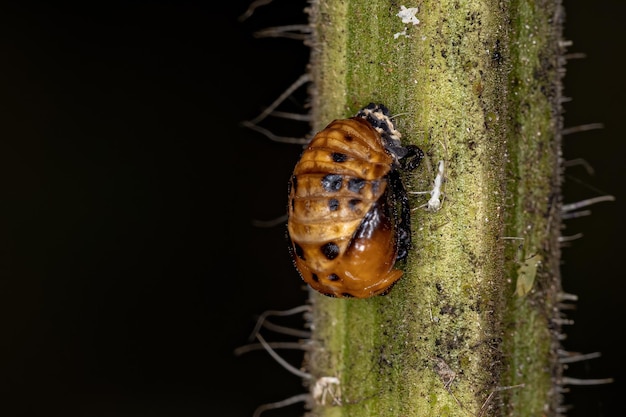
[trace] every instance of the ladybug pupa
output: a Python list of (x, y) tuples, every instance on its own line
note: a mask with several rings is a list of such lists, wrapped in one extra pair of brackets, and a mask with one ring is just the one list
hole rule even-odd
[(327, 296), (365, 298), (386, 294), (402, 275), (402, 271), (394, 268), (396, 262), (405, 259), (411, 246), (410, 209), (407, 194), (400, 177), (400, 170), (416, 169), (423, 157), (423, 152), (416, 146), (401, 146), (400, 136), (384, 105), (371, 103), (351, 118), (335, 120), (315, 135), (302, 154), (294, 169), (289, 185), (288, 218), (287, 228), (292, 258), (301, 278), (314, 289)]

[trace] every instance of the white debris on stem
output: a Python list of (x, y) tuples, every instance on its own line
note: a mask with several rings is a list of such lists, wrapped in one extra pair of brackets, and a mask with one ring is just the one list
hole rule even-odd
[[(417, 19), (416, 15), (418, 11), (417, 7), (408, 8), (402, 5), (400, 11), (395, 15), (401, 18), (402, 23), (416, 25), (420, 23), (419, 19)], [(400, 36), (411, 37), (407, 34), (407, 30), (406, 26), (402, 32), (398, 32), (393, 35), (394, 39), (398, 39)]]
[(403, 5), (402, 4), (400, 12), (395, 15), (399, 17), (400, 17), (403, 23), (410, 23), (414, 25), (418, 25), (420, 21), (416, 18), (417, 11), (418, 13), (418, 9), (417, 7), (411, 8), (407, 8)]

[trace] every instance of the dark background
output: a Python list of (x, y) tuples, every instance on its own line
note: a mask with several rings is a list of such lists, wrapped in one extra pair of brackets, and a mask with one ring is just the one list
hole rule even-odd
[[(193, 1), (55, 2), (0, 2), (0, 175), (2, 187), (0, 259), (0, 414), (4, 416), (250, 416), (256, 406), (303, 392), (299, 379), (281, 368), (264, 352), (252, 352), (236, 358), (232, 350), (245, 343), (256, 316), (267, 309), (287, 309), (303, 303), (306, 294), (290, 263), (282, 229), (252, 227), (252, 219), (271, 219), (284, 214), (286, 183), (300, 147), (274, 143), (238, 124), (258, 113), (304, 72), (309, 50), (298, 40), (254, 38), (253, 32), (267, 27), (306, 22), (305, 2), (275, 0), (243, 23), (237, 20), (249, 1), (223, 2)], [(566, 37), (575, 43), (568, 49), (588, 56), (568, 63), (564, 94), (574, 99), (565, 105), (565, 126), (602, 122), (606, 128), (567, 136), (563, 149), (565, 159), (583, 158), (596, 169), (592, 176), (579, 166), (566, 170), (565, 202), (613, 193), (618, 201), (592, 206), (593, 216), (567, 221), (564, 235), (585, 234), (563, 250), (563, 284), (566, 291), (579, 295), (578, 309), (568, 314), (577, 324), (567, 328), (567, 350), (604, 353), (602, 357), (571, 367), (568, 376), (583, 378), (615, 377), (617, 382), (608, 386), (572, 388), (570, 417), (619, 415), (626, 372), (620, 334), (624, 330), (623, 271), (619, 262), (621, 237), (626, 234), (620, 213), (624, 213), (624, 80), (622, 67), (625, 3), (616, 0), (596, 3), (566, 1)], [(278, 134), (301, 136), (307, 133), (307, 124), (266, 122)], [(301, 415), (299, 405), (270, 415)], [(287, 357), (297, 364), (298, 353), (288, 352)], [(288, 104), (297, 109), (303, 102), (295, 100)]]

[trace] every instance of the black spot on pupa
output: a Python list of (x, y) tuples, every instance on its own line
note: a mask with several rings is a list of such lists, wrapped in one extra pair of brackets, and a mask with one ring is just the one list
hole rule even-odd
[(303, 260), (306, 260), (304, 254), (304, 252), (301, 246), (298, 244), (294, 242), (293, 247), (294, 247), (294, 251), (295, 253), (298, 257), (299, 258)]
[(349, 207), (351, 210), (355, 210), (357, 205), (361, 203), (363, 201), (360, 199), (350, 199), (348, 203)]
[(332, 211), (336, 211), (339, 207), (339, 202), (337, 199), (331, 198), (333, 199), (329, 199), (328, 204), (329, 210)]
[(366, 180), (359, 178), (350, 178), (347, 185), (348, 190), (353, 191), (351, 192), (359, 193), (361, 190), (365, 185)]
[(314, 282), (319, 282), (319, 277), (316, 275), (318, 274), (312, 273), (311, 277)]
[(334, 274), (329, 274), (328, 279), (331, 281), (339, 281), (340, 279), (340, 277), (338, 275)]
[(333, 161), (339, 163), (345, 162), (348, 158), (348, 157), (346, 154), (337, 152), (333, 152), (331, 155)]
[(333, 242), (329, 242), (321, 246), (321, 250), (324, 255), (327, 259), (332, 260), (336, 258), (339, 254), (339, 248), (337, 244)]
[(346, 142), (350, 142), (353, 141), (354, 138), (353, 137), (350, 133), (345, 133), (344, 135), (344, 139)]
[(374, 128), (380, 127), (380, 121), (369, 114), (368, 114), (366, 118), (366, 119)]
[(341, 175), (335, 174), (328, 174), (322, 178), (321, 183), (324, 189), (329, 192), (336, 192), (340, 190), (342, 185), (342, 181), (343, 179)]

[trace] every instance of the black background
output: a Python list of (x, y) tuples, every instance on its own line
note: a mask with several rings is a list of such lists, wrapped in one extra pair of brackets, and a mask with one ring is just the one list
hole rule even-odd
[[(287, 309), (303, 303), (306, 294), (290, 263), (282, 228), (256, 228), (251, 220), (276, 218), (284, 213), (287, 179), (301, 148), (274, 143), (238, 124), (258, 113), (304, 72), (309, 50), (298, 40), (254, 38), (253, 32), (267, 27), (306, 22), (305, 2), (275, 0), (242, 23), (237, 20), (249, 2), (237, 0), (228, 2), (189, 1), (59, 2), (0, 2), (0, 175), (2, 187), (0, 257), (0, 415), (13, 416), (250, 416), (257, 405), (304, 392), (298, 380), (260, 351), (236, 357), (232, 350), (245, 343), (256, 316), (266, 309)], [(574, 42), (569, 52), (584, 52), (588, 58), (568, 62), (564, 93), (574, 100), (565, 105), (565, 125), (603, 122), (605, 129), (569, 135), (564, 144), (565, 159), (583, 158), (596, 169), (593, 176), (580, 167), (568, 168), (564, 192), (566, 203), (607, 193), (617, 196), (617, 202), (594, 205), (592, 216), (567, 221), (564, 235), (585, 234), (563, 250), (563, 288), (580, 297), (563, 345), (572, 351), (604, 353), (602, 357), (572, 367), (567, 375), (582, 378), (615, 377), (614, 385), (572, 388), (570, 416), (618, 416), (626, 371), (619, 337), (624, 328), (623, 273), (619, 260), (623, 225), (624, 81), (622, 74), (624, 2), (616, 0), (596, 3), (566, 1), (566, 37)], [(301, 136), (307, 133), (307, 124), (267, 122), (279, 134)], [(295, 406), (270, 415), (300, 415), (302, 409)], [(296, 352), (286, 354), (297, 363)]]

